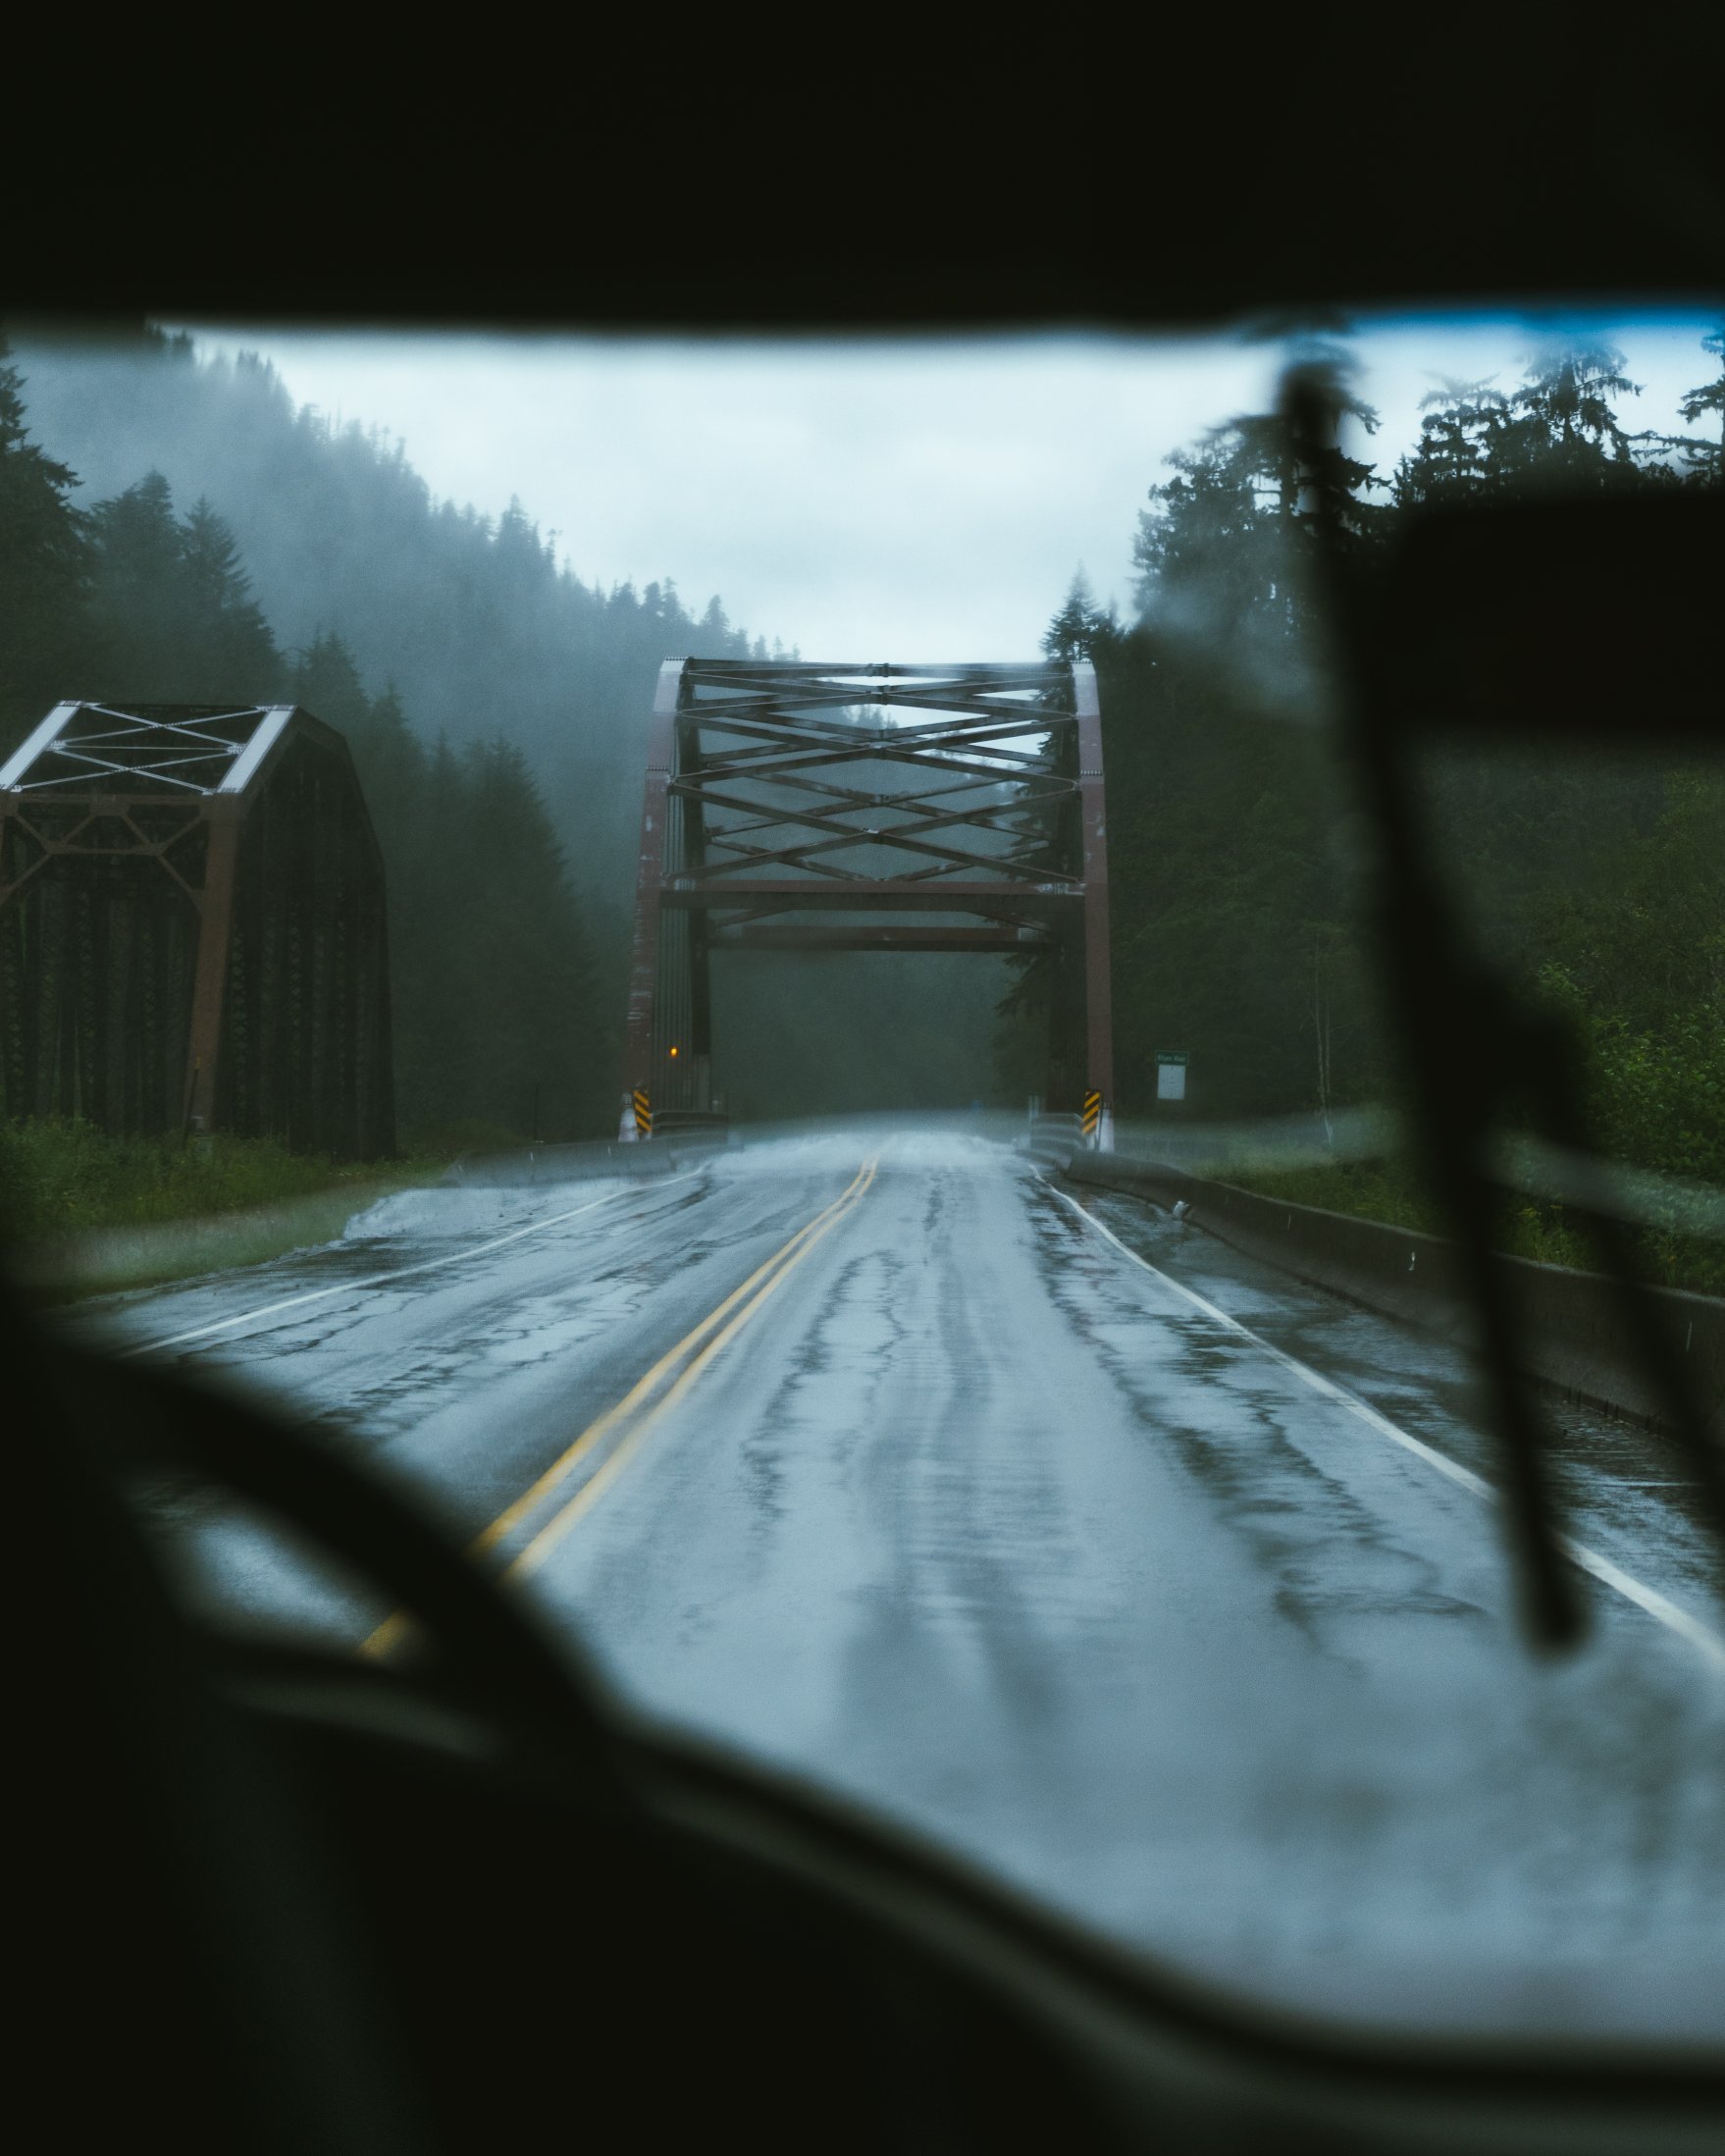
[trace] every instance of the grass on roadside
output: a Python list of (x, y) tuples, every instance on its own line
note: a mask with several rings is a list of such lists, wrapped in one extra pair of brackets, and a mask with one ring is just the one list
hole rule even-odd
[(343, 1185), (433, 1182), (446, 1164), (447, 1154), (357, 1163), (293, 1153), (274, 1139), (216, 1135), (203, 1141), (112, 1135), (78, 1119), (42, 1118), (0, 1125), (0, 1238), (16, 1247), (57, 1242), (95, 1231), (204, 1218), (340, 1189)]

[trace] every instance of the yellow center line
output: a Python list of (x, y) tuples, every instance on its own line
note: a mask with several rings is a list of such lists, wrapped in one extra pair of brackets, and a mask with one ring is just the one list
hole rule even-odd
[(505, 1568), (503, 1578), (519, 1578), (536, 1568), (618, 1476), (652, 1431), (687, 1394), (705, 1368), (765, 1303), (814, 1248), (860, 1203), (875, 1177), (877, 1161), (870, 1161), (861, 1182), (816, 1224), (812, 1223), (806, 1242), (690, 1363), (661, 1400), (635, 1424), (621, 1445)]
[[(783, 1277), (865, 1191), (874, 1177), (878, 1156), (861, 1168), (841, 1195), (810, 1220), (697, 1325), (659, 1358), (617, 1403), (594, 1420), (545, 1472), (488, 1525), (469, 1547), (469, 1555), (482, 1556), (512, 1533), (590, 1452), (649, 1400), (667, 1375), (763, 1281), (769, 1283), (747, 1308), (689, 1369), (651, 1419), (654, 1424), (675, 1398), (681, 1398), (694, 1375), (754, 1311)], [(384, 1620), (361, 1645), (359, 1653), (375, 1656), (388, 1653), (412, 1626), (406, 1612), (398, 1610)], [(506, 1569), (513, 1573), (522, 1560)], [(624, 1449), (633, 1453), (633, 1441)]]
[(509, 1534), (603, 1437), (649, 1397), (677, 1362), (718, 1325), (738, 1303), (851, 1197), (868, 1170), (861, 1169), (845, 1191), (799, 1231), (691, 1331), (662, 1355), (623, 1398), (589, 1425), (558, 1459), (487, 1527), (471, 1546), (472, 1554), (482, 1554)]

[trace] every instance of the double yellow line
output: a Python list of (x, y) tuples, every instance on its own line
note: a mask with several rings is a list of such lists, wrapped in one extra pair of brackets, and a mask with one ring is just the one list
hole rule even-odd
[[(868, 1160), (838, 1198), (817, 1213), (651, 1367), (621, 1399), (586, 1427), (567, 1448), (472, 1542), (468, 1554), (482, 1559), (523, 1529), (575, 1471), (612, 1439), (621, 1437), (597, 1468), (501, 1569), (502, 1578), (520, 1578), (534, 1570), (618, 1477), (656, 1425), (686, 1396), (706, 1367), (759, 1310), (821, 1240), (862, 1201), (875, 1178), (879, 1158)], [(375, 1656), (387, 1654), (408, 1634), (412, 1619), (396, 1610), (362, 1643), (360, 1653)]]

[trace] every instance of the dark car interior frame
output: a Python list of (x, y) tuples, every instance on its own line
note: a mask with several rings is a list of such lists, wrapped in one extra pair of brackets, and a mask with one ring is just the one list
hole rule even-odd
[[(1273, 2010), (1099, 1941), (831, 1799), (634, 1720), (402, 1498), (248, 1404), (141, 1366), (71, 1349), (9, 1290), (2, 1306), (11, 1456), (22, 1479), (14, 1629), (25, 1822), (14, 1834), (34, 2077), (56, 2110), (55, 2147), (158, 2137), (183, 2150), (472, 2150), (546, 2131), (658, 2146), (718, 2134), (763, 2147), (1647, 2151), (1714, 2145), (1725, 2111), (1725, 2053), (1681, 2045), (1389, 2039)], [(1501, 153), (1466, 178), (1398, 165), (1399, 242), (1367, 214), (1267, 220), (1255, 249), (1220, 204), (1183, 218), (1157, 258), (1085, 240), (1037, 253), (1038, 227), (978, 224), (971, 240), (856, 221), (802, 274), (700, 271), (674, 286), (597, 256), (573, 283), (477, 251), (451, 264), (447, 224), (427, 204), (385, 292), (355, 247), (308, 269), (284, 213), (237, 266), (160, 195), (116, 204), (73, 268), (53, 243), (22, 257), (17, 310), (87, 324), (130, 311), (183, 319), (311, 318), (458, 327), (865, 333), (1079, 327), (1170, 330), (1290, 310), (1574, 299), (1714, 303), (1725, 283), (1718, 170), (1699, 172), (1691, 131), (1643, 115), (1614, 135), (1572, 129), (1560, 143), (1578, 191), (1609, 175), (1647, 214), (1633, 243), (1551, 226), (1546, 244), (1457, 246), (1471, 205), (1526, 179)], [(1506, 720), (1470, 698), (1469, 642), (1517, 651), (1514, 724), (1591, 744), (1624, 721), (1694, 748), (1720, 746), (1716, 653), (1693, 625), (1716, 619), (1725, 563), (1719, 496), (1693, 501), (1551, 503), (1413, 520), (1370, 589), (1332, 554), (1343, 736), (1374, 835), (1385, 989), (1418, 1091), (1422, 1142), (1469, 1273), (1531, 1640), (1573, 1640), (1587, 1614), (1558, 1537), (1539, 1398), (1517, 1370), (1512, 1313), (1490, 1258), (1490, 1137), (1509, 1119), (1578, 1152), (1588, 1144), (1572, 1044), (1519, 1008), (1443, 904), (1413, 770), (1433, 732)], [(126, 1498), (131, 1486), (184, 1477), (267, 1512), (416, 1621), (416, 1649), (384, 1664), (219, 1636), (182, 1612)], [(1635, 1351), (1664, 1390), (1670, 1427), (1725, 1541), (1717, 1404), (1692, 1395), (1608, 1210), (1590, 1224)], [(1334, 422), (1333, 384), (1296, 368), (1284, 397), (1317, 476)], [(1608, 619), (1584, 618), (1564, 564), (1603, 562), (1622, 599)], [(1308, 200), (1335, 176), (1305, 158)]]

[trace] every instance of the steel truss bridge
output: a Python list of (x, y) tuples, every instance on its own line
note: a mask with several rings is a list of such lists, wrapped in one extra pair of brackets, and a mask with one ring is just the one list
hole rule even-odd
[(661, 667), (649, 744), (626, 1028), (624, 1090), (672, 1118), (712, 1108), (710, 961), (713, 952), (923, 952), (1006, 954), (1038, 960), (1047, 971), (1049, 1032), (1046, 1106), (1067, 1111), (1113, 1097), (1105, 800), (1100, 707), (1089, 664), (828, 664), (684, 659)]
[(308, 712), (290, 706), (109, 705), (69, 701), (56, 707), (0, 770), (0, 1114), (78, 1116), (115, 1131), (269, 1134), (301, 1149), (364, 1158), (392, 1151), (394, 1131), (383, 863), (345, 742)]

